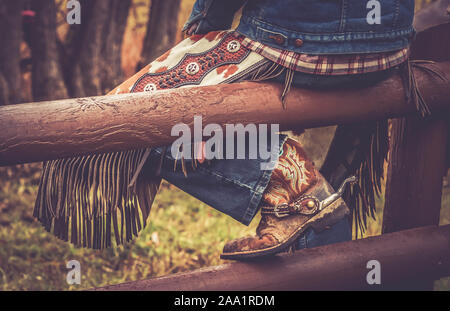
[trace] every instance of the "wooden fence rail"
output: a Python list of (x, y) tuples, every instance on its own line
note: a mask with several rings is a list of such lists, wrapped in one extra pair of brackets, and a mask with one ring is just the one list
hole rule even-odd
[[(182, 122), (192, 127), (194, 116), (203, 116), (203, 124), (280, 124), (281, 128), (287, 129), (300, 126), (307, 128), (366, 120), (389, 118), (414, 113), (416, 107), (405, 103), (402, 83), (398, 76), (395, 76), (373, 87), (361, 89), (322, 91), (315, 91), (304, 89), (292, 89), (287, 100), (287, 110), (283, 110), (280, 100), (281, 86), (273, 83), (257, 83), (247, 82), (235, 84), (177, 89), (150, 94), (142, 93), (76, 99), (15, 105), (0, 107), (0, 166), (47, 160), (77, 155), (107, 152), (165, 145), (174, 141), (178, 137), (170, 136), (173, 125)], [(444, 82), (424, 71), (416, 69), (416, 76), (423, 96), (433, 111), (450, 108), (450, 82)], [(450, 62), (443, 62), (436, 65), (431, 65), (450, 76)]]
[[(0, 107), (0, 166), (4, 166), (81, 155), (166, 145), (176, 140), (171, 134), (172, 125), (182, 122), (192, 126), (194, 116), (201, 115), (204, 123), (229, 124), (243, 123), (270, 124), (279, 123), (282, 129), (316, 127), (358, 121), (397, 117), (413, 113), (415, 108), (405, 104), (402, 84), (398, 75), (371, 88), (327, 91), (314, 91), (303, 89), (293, 89), (287, 100), (287, 110), (283, 110), (280, 101), (281, 86), (276, 84), (247, 82), (235, 84), (169, 90), (152, 94), (147, 93), (72, 99), (51, 102), (33, 103)], [(419, 31), (412, 49), (413, 58), (424, 58), (439, 61), (438, 68), (450, 77), (450, 16), (447, 12), (450, 0), (439, 0), (416, 14), (414, 27)], [(421, 92), (432, 110), (449, 109), (450, 83), (441, 81), (423, 70), (415, 70)]]
[[(383, 235), (376, 237), (302, 250), (290, 255), (283, 255), (260, 261), (247, 263), (241, 262), (206, 268), (187, 273), (183, 273), (157, 278), (108, 286), (96, 290), (175, 290), (179, 291), (210, 290), (224, 291), (229, 290), (239, 291), (252, 290), (340, 290), (363, 289), (414, 289), (416, 284), (450, 275), (450, 225), (441, 227), (426, 227)], [(367, 263), (372, 260), (377, 260), (381, 266), (381, 285), (368, 285), (367, 280), (368, 270)]]

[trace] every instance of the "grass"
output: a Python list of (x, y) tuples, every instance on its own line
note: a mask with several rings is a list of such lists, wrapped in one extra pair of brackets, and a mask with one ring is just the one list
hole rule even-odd
[[(214, 210), (170, 185), (164, 184), (153, 207), (149, 224), (136, 240), (126, 246), (100, 251), (75, 248), (71, 245), (55, 238), (44, 230), (32, 217), (32, 208), (37, 189), (40, 165), (27, 165), (17, 167), (0, 169), (0, 290), (60, 290), (83, 289), (141, 279), (189, 270), (220, 263), (219, 255), (225, 241), (250, 233), (257, 222), (253, 223), (251, 227), (245, 227), (228, 217)], [(65, 266), (67, 262), (74, 259), (81, 263), (82, 275), (82, 286), (69, 286), (65, 281), (67, 270)]]

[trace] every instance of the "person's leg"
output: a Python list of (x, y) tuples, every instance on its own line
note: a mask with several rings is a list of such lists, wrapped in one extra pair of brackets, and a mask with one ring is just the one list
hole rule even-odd
[[(160, 183), (161, 176), (140, 173), (144, 162), (159, 163), (161, 148), (152, 148), (83, 156), (46, 162), (43, 169), (34, 214), (47, 230), (53, 232), (57, 237), (83, 247), (102, 248), (113, 246), (111, 236), (115, 236), (116, 244), (123, 244), (139, 234), (146, 224), (150, 209)], [(209, 33), (203, 36), (193, 36), (183, 41), (113, 90), (108, 94), (119, 94), (137, 92), (152, 92), (166, 89), (199, 85), (212, 85), (222, 83), (230, 83), (244, 79), (262, 79), (269, 62), (259, 55), (250, 51), (241, 44), (242, 37), (231, 31)], [(256, 212), (263, 192), (270, 178), (271, 170), (261, 170), (261, 164), (267, 161), (259, 157), (252, 159), (244, 160), (214, 160), (210, 164), (204, 163), (188, 173), (186, 178), (180, 166), (178, 170), (173, 171), (173, 159), (165, 159), (161, 175), (193, 195), (245, 224), (249, 224)], [(283, 144), (284, 136), (275, 136), (280, 140), (273, 144), (278, 148)], [(277, 161), (277, 157), (270, 159)]]
[[(130, 240), (144, 227), (161, 176), (185, 191), (245, 224), (249, 224), (259, 209), (260, 202), (272, 174), (272, 170), (261, 170), (261, 163), (267, 161), (259, 158), (243, 160), (215, 160), (199, 165), (185, 176), (181, 168), (173, 170), (174, 159), (166, 154), (159, 176), (140, 174), (135, 174), (146, 155), (145, 149), (104, 155), (95, 155), (76, 158), (52, 161), (45, 165), (35, 209), (35, 214), (44, 225), (62, 239), (71, 241), (77, 245), (98, 248), (109, 247), (111, 243), (110, 234), (114, 231), (117, 245)], [(111, 94), (146, 91), (194, 85), (207, 85), (232, 82), (256, 76), (248, 73), (257, 72), (261, 75), (261, 67), (267, 64), (267, 60), (243, 47), (239, 42), (240, 38), (228, 32), (218, 32), (200, 36), (194, 36), (182, 42), (112, 91)], [(154, 148), (150, 153), (150, 162), (159, 163), (162, 148)], [(135, 193), (129, 185), (135, 175), (140, 176), (135, 182)], [(277, 147), (283, 147), (285, 136), (280, 136)], [(91, 194), (93, 190), (97, 195), (92, 202)]]
[[(162, 151), (169, 148), (153, 148), (148, 161), (147, 172), (142, 173), (152, 175), (158, 170), (160, 177), (203, 202), (225, 214), (246, 225), (250, 223), (258, 211), (261, 198), (271, 178), (272, 170), (262, 170), (261, 165), (269, 161), (259, 156), (255, 159), (250, 159), (248, 155), (249, 151), (247, 145), (245, 159), (213, 159), (207, 162), (194, 164), (192, 160), (184, 160), (184, 171), (180, 159), (176, 160), (169, 151), (166, 152), (161, 164)], [(272, 147), (273, 150), (281, 150), (287, 135), (279, 135), (277, 145)], [(272, 161), (277, 162), (278, 154)]]
[(296, 249), (295, 243), (309, 228), (320, 232), (329, 228), (338, 222), (350, 212), (341, 196), (344, 188), (335, 193), (334, 189), (330, 186), (308, 158), (305, 152), (299, 143), (292, 139), (288, 139), (283, 146), (283, 151), (279, 158), (277, 166), (273, 171), (268, 185), (263, 194), (261, 204), (261, 220), (258, 226), (255, 236), (241, 238), (227, 243), (221, 256), (224, 259), (243, 259), (275, 254), (290, 248)]
[[(160, 172), (160, 176), (181, 189), (213, 207), (245, 224), (249, 224), (259, 209), (260, 203), (264, 196), (269, 197), (270, 188), (275, 188), (273, 180), (272, 171), (260, 171), (261, 159), (251, 160), (214, 160), (209, 164), (203, 164), (191, 170), (191, 161), (186, 162), (187, 176), (182, 170), (180, 165), (174, 170), (175, 161), (171, 155), (166, 154)], [(293, 85), (300, 87), (324, 89), (348, 87), (362, 87), (371, 85), (386, 78), (391, 73), (385, 72), (372, 74), (349, 76), (317, 76), (299, 73), (294, 74)], [(320, 233), (309, 227), (298, 239), (297, 248), (308, 247), (350, 240), (351, 236), (351, 227), (346, 217)], [(161, 148), (152, 149), (151, 162), (157, 163), (161, 156)], [(285, 202), (289, 202), (302, 194), (306, 190), (302, 189), (285, 198)], [(302, 176), (297, 176), (294, 182), (306, 182)], [(285, 81), (282, 75), (273, 80), (280, 82)], [(293, 168), (295, 164), (291, 162), (290, 167), (285, 165), (285, 169)], [(283, 145), (284, 137), (280, 141), (280, 149)], [(281, 189), (287, 185), (276, 185)], [(303, 158), (308, 161), (305, 153)], [(274, 170), (279, 174), (281, 171)], [(269, 243), (274, 241), (270, 239)], [(256, 241), (261, 244), (260, 240)]]
[[(274, 253), (270, 250), (279, 250), (281, 244), (285, 248), (291, 246), (295, 249), (310, 247), (351, 240), (352, 236), (350, 221), (348, 217), (342, 217), (344, 208), (340, 212), (336, 212), (333, 220), (326, 220), (327, 224), (318, 230), (317, 226), (310, 224), (316, 216), (308, 218), (306, 213), (294, 212), (282, 219), (272, 214), (265, 215), (263, 206), (263, 216), (258, 228), (256, 236), (243, 238), (227, 243), (224, 248), (223, 258), (236, 259)], [(271, 179), (262, 197), (262, 205), (267, 205), (272, 210), (280, 206), (290, 205), (297, 200), (314, 192), (308, 189), (314, 182), (308, 179), (308, 175), (316, 175), (325, 185), (322, 189), (326, 194), (314, 195), (320, 200), (326, 200), (326, 196), (332, 193), (332, 188), (328, 189), (327, 184), (319, 173), (310, 162), (299, 144), (288, 140), (284, 146), (285, 151), (281, 156), (277, 167), (274, 171)], [(297, 72), (294, 76), (293, 84), (298, 87), (302, 87), (310, 89), (357, 88), (371, 86), (389, 77), (396, 69), (381, 72), (349, 76), (319, 76)], [(299, 156), (292, 161), (286, 158), (286, 146)], [(282, 75), (273, 80), (284, 83), (284, 76)], [(303, 189), (298, 184), (303, 184), (307, 188)], [(297, 242), (291, 243), (293, 238), (297, 238)]]
[[(345, 146), (341, 145), (335, 145), (327, 153), (333, 158), (327, 166), (321, 168), (320, 171), (331, 185), (336, 189), (352, 172), (352, 168), (357, 162), (358, 154), (364, 153), (364, 148), (359, 147), (365, 143), (360, 140), (369, 139), (369, 135), (373, 135), (366, 131), (371, 127), (384, 127), (384, 122), (372, 125), (365, 123), (362, 126), (358, 125), (338, 125), (338, 132), (332, 142), (339, 142), (345, 139), (346, 141)], [(312, 78), (307, 74), (296, 74), (294, 81), (294, 86), (318, 89), (336, 89), (351, 88), (358, 89), (371, 86), (388, 78), (399, 71), (397, 66), (388, 70), (366, 74), (351, 75), (347, 76), (336, 76), (316, 77)], [(360, 230), (357, 219), (345, 218), (327, 230), (320, 233), (310, 229), (298, 240), (297, 249), (313, 247), (340, 242), (348, 241), (352, 239), (352, 220), (356, 221), (354, 222), (355, 230)], [(345, 148), (345, 152), (340, 152), (335, 148)], [(352, 209), (358, 208), (352, 202), (346, 202), (352, 204)], [(384, 140), (388, 137), (379, 137), (380, 139)], [(281, 83), (283, 77), (279, 77)], [(341, 155), (341, 159), (336, 153)], [(347, 166), (351, 163), (351, 167)]]
[[(260, 169), (261, 163), (267, 161), (262, 159), (228, 160), (214, 160), (207, 164), (196, 165), (194, 170), (191, 160), (185, 160), (188, 173), (184, 173), (180, 163), (175, 167), (175, 159), (166, 151), (160, 171), (160, 177), (175, 185), (184, 191), (244, 224), (249, 224), (255, 215), (263, 193), (268, 184), (272, 171), (268, 170), (264, 171)], [(293, 86), (308, 88), (328, 89), (333, 88), (353, 86), (358, 82), (358, 87), (372, 84), (382, 79), (383, 75), (377, 74), (342, 76), (320, 76), (296, 72), (293, 81)], [(150, 82), (147, 72), (158, 73), (160, 65), (164, 67), (175, 62), (169, 58), (181, 59), (181, 55), (192, 52), (192, 46), (181, 44), (183, 48), (181, 54), (177, 54), (179, 48), (174, 48), (169, 54), (167, 59), (159, 58), (163, 61), (157, 61), (146, 67), (139, 73), (111, 93), (145, 90), (145, 84)], [(170, 150), (170, 146), (152, 149), (149, 160), (153, 166), (160, 163), (161, 154), (164, 149)], [(282, 83), (285, 81), (285, 71), (271, 80)], [(279, 145), (281, 149), (286, 137), (282, 134)], [(221, 81), (214, 77), (214, 83)], [(245, 77), (240, 77), (240, 81), (245, 80)], [(221, 37), (216, 32), (215, 37)]]
[[(184, 170), (179, 162), (168, 152), (162, 155), (164, 149), (170, 150), (170, 146), (165, 148), (156, 148), (152, 149), (149, 159), (151, 175), (158, 169), (159, 176), (214, 208), (230, 216), (244, 224), (249, 224), (259, 209), (264, 196), (268, 197), (270, 192), (272, 178), (272, 170), (261, 171), (261, 163), (267, 161), (262, 159), (226, 160), (213, 160), (209, 163), (199, 164), (193, 164), (191, 160), (185, 160)], [(317, 76), (298, 72), (294, 76), (293, 85), (298, 87), (324, 89), (351, 87), (362, 87), (369, 86), (388, 77), (390, 73), (386, 72), (362, 75), (344, 76)], [(313, 246), (351, 240), (351, 228), (348, 220), (339, 218), (334, 225), (330, 223), (326, 230), (319, 232), (311, 228), (306, 228), (304, 233), (299, 236), (296, 248), (302, 248), (306, 246)], [(303, 194), (305, 190), (299, 190), (291, 194), (284, 202), (289, 202)], [(282, 150), (286, 137), (282, 135), (279, 142), (279, 146)], [(283, 74), (272, 80), (279, 82), (285, 82)], [(301, 176), (297, 176), (295, 182), (304, 182)], [(162, 166), (156, 169), (155, 165), (160, 163), (163, 155)], [(304, 151), (302, 155), (305, 161), (309, 161)], [(326, 195), (331, 195), (332, 189), (326, 190)], [(293, 168), (296, 164), (292, 164), (286, 169)], [(300, 227), (298, 223), (293, 226)], [(277, 188), (287, 187), (282, 185)]]
[[(286, 138), (285, 135), (267, 133), (267, 153), (277, 153), (268, 158), (262, 158), (260, 152), (254, 157), (250, 158), (249, 144), (245, 146), (245, 159), (215, 159), (201, 164), (197, 161), (177, 158), (178, 154), (171, 154), (171, 146), (152, 148), (143, 171), (141, 175), (162, 178), (203, 202), (232, 217), (243, 224), (248, 225), (254, 217), (258, 209), (262, 194), (268, 183), (273, 169), (262, 169), (262, 165), (271, 161), (276, 163), (279, 153), (275, 150), (280, 150)], [(193, 36), (187, 39), (144, 68), (139, 72), (110, 92), (110, 94), (117, 94), (146, 91), (151, 92), (159, 90), (197, 85), (212, 85), (222, 83), (230, 83), (255, 79), (263, 80), (266, 72), (273, 72), (272, 63), (240, 44), (243, 37), (233, 32), (223, 31), (200, 36)], [(259, 151), (259, 144), (260, 140), (258, 136), (256, 147)], [(236, 149), (233, 155), (237, 155)]]
[[(187, 160), (185, 165), (188, 171), (186, 177), (179, 163), (175, 168), (175, 160), (169, 152), (164, 155), (163, 165), (160, 170), (160, 176), (164, 179), (216, 209), (232, 217), (245, 224), (250, 223), (257, 210), (256, 206), (262, 198), (262, 194), (267, 187), (272, 171), (262, 171), (259, 166), (267, 160), (260, 159), (230, 160), (213, 160), (209, 163), (202, 164), (192, 169), (192, 160)], [(387, 78), (392, 73), (390, 71), (362, 75), (340, 76), (319, 76), (297, 72), (294, 76), (293, 85), (297, 87), (320, 89), (325, 89), (349, 87), (363, 87), (372, 85)], [(152, 163), (159, 163), (163, 148), (154, 148), (150, 157)], [(279, 142), (280, 151), (287, 136), (281, 134)], [(272, 80), (280, 83), (284, 83), (284, 74)], [(248, 209), (250, 200), (253, 202)]]

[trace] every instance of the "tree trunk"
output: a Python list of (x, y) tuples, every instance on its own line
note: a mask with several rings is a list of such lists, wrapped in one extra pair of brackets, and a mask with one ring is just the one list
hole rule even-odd
[(23, 8), (23, 0), (0, 0), (0, 85), (0, 105), (16, 104), (21, 102), (21, 83), (20, 60), (20, 47), (22, 40), (22, 21), (21, 12)]
[(120, 83), (122, 79), (121, 60), (121, 49), (124, 31), (125, 29), (131, 0), (99, 0), (95, 1), (85, 0), (80, 0), (81, 6), (81, 25), (71, 25), (67, 40), (64, 65), (65, 69), (65, 79), (69, 89), (69, 93), (71, 97), (78, 97), (100, 95), (105, 93)]
[(138, 64), (138, 70), (161, 55), (172, 47), (175, 43), (177, 29), (178, 15), (180, 7), (180, 0), (152, 0), (151, 3), (150, 14), (147, 26), (146, 36), (144, 40), (143, 49), (140, 62)]
[(104, 34), (104, 25), (109, 21), (109, 5), (110, 1), (106, 0), (98, 1), (80, 0), (81, 6), (81, 25), (71, 25), (67, 40), (67, 52), (65, 62), (66, 79), (70, 95), (72, 97), (100, 95), (102, 93), (100, 77), (100, 70), (102, 53), (102, 38)]
[(131, 5), (131, 0), (112, 0), (110, 6), (110, 12), (111, 16), (107, 23), (106, 27), (104, 29), (102, 52), (103, 57), (102, 60), (101, 84), (103, 95), (118, 85), (123, 81), (123, 74), (121, 60), (122, 45), (130, 7)]
[(30, 29), (30, 47), (32, 51), (32, 90), (34, 101), (62, 99), (68, 96), (62, 75), (57, 47), (56, 18), (56, 6), (54, 0), (42, 0), (38, 2), (32, 2), (32, 7), (36, 14), (35, 20)]

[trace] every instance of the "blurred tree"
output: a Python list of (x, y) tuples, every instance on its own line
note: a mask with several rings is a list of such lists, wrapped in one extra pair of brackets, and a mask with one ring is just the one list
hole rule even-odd
[(102, 94), (100, 79), (100, 62), (102, 46), (103, 29), (108, 20), (109, 1), (98, 1), (80, 0), (81, 6), (81, 24), (77, 24), (71, 25), (68, 34), (64, 48), (64, 70), (66, 83), (71, 97), (80, 97), (98, 95)]
[(140, 61), (137, 70), (146, 65), (161, 55), (172, 47), (175, 43), (176, 35), (178, 24), (178, 18), (180, 7), (180, 0), (151, 0), (150, 14), (147, 25), (147, 29)]
[(100, 95), (105, 93), (111, 89), (122, 80), (121, 59), (121, 50), (122, 42), (131, 0), (104, 0), (98, 1), (80, 0), (82, 21), (80, 25), (71, 25), (65, 44), (62, 45), (64, 76), (71, 97), (78, 97)]
[(0, 105), (16, 104), (21, 102), (21, 83), (20, 60), (20, 47), (22, 40), (22, 20), (21, 13), (23, 6), (23, 0), (0, 0)]
[(35, 14), (33, 22), (28, 23), (26, 27), (31, 28), (24, 33), (30, 33), (29, 43), (32, 54), (32, 91), (34, 100), (38, 101), (43, 100), (52, 100), (64, 98), (68, 96), (62, 75), (60, 60), (57, 47), (56, 18), (56, 5), (54, 0), (41, 0), (37, 2), (33, 1), (31, 7)]
[(102, 50), (102, 63), (101, 80), (103, 93), (107, 93), (118, 85), (123, 81), (122, 63), (121, 61), (122, 45), (128, 17), (132, 0), (111, 0), (111, 6), (110, 17), (104, 30)]

